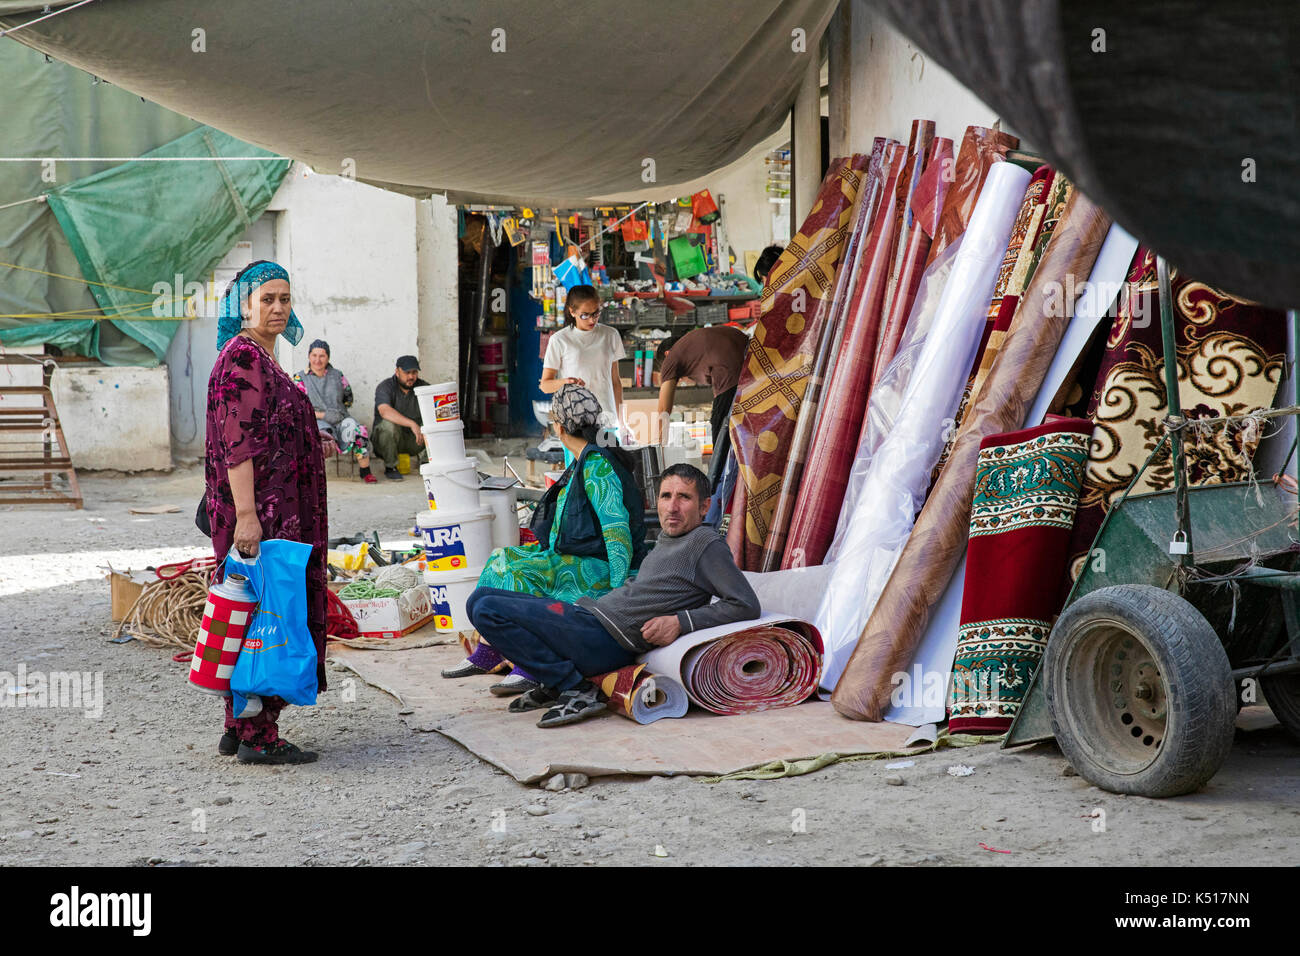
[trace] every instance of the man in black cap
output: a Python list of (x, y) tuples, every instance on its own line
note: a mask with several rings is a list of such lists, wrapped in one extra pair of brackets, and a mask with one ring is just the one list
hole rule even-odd
[(397, 359), (394, 375), (377, 386), (374, 399), (375, 417), (371, 432), (374, 455), (385, 462), (385, 477), (392, 480), (402, 480), (402, 476), (396, 467), (398, 456), (404, 453), (423, 461), (427, 461), (427, 451), (422, 430), (422, 417), (414, 389), (430, 384), (417, 377), (420, 368), (415, 355), (403, 355)]

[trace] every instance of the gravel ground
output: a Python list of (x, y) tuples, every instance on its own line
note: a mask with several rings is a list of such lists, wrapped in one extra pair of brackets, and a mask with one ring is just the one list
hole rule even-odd
[[(186, 686), (186, 665), (140, 642), (111, 645), (109, 588), (99, 564), (140, 566), (185, 555), (207, 543), (191, 524), (202, 472), (194, 466), (161, 476), (88, 475), (83, 480), (86, 510), (0, 509), (0, 671), (89, 671), (103, 674), (103, 713), (96, 719), (75, 708), (16, 709), (12, 693), (0, 700), (0, 864), (119, 865), (158, 863), (292, 865), (467, 864), (534, 866), (561, 864), (855, 864), (868, 865), (979, 864), (1294, 865), (1300, 862), (1300, 750), (1276, 727), (1240, 735), (1227, 765), (1203, 792), (1162, 802), (1107, 794), (1072, 775), (1052, 744), (1002, 752), (990, 746), (919, 756), (911, 768), (888, 770), (881, 761), (840, 764), (797, 779), (708, 785), (689, 778), (598, 778), (585, 788), (556, 793), (522, 785), (436, 733), (415, 733), (404, 726), (395, 700), (336, 669), (316, 708), (289, 708), (281, 722), (283, 736), (323, 755), (315, 765), (284, 768), (249, 767), (215, 754), (221, 725), (220, 703)], [(421, 501), (418, 480), (367, 486), (330, 469), (330, 522), (335, 534), (375, 528), (385, 535), (400, 534)], [(180, 514), (134, 517), (130, 506), (175, 503)], [(969, 777), (947, 774), (954, 763), (975, 768)]]

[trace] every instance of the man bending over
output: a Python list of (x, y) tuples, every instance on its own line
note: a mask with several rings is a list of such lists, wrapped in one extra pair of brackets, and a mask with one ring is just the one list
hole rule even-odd
[(621, 669), (656, 647), (669, 645), (683, 633), (758, 617), (761, 611), (758, 599), (716, 531), (701, 524), (709, 506), (709, 483), (703, 471), (680, 463), (665, 470), (660, 478), (657, 503), (661, 534), (634, 580), (596, 599), (582, 597), (574, 604), (492, 588), (477, 588), (467, 601), (467, 612), (478, 632), (502, 655), (534, 676), (541, 684), (510, 703), (510, 712), (546, 709), (537, 726), (550, 727), (581, 721), (605, 709), (595, 685), (585, 678)]

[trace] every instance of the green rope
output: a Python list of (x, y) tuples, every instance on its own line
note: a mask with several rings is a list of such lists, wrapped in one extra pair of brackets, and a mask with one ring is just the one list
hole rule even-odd
[(361, 600), (398, 597), (402, 593), (399, 589), (377, 587), (372, 580), (362, 579), (348, 584), (338, 592), (340, 598), (350, 600)]

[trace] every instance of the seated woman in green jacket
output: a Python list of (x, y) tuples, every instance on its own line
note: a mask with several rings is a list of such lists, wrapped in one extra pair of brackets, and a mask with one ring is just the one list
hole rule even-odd
[[(583, 596), (599, 596), (622, 585), (637, 569), (646, 552), (643, 497), (632, 475), (632, 463), (627, 453), (616, 447), (602, 447), (597, 441), (601, 408), (595, 394), (583, 387), (567, 383), (552, 399), (551, 423), (575, 460), (539, 504), (532, 526), (539, 543), (493, 550), (477, 585), (492, 587), (572, 602)], [(503, 657), (482, 642), (459, 666), (441, 672), (443, 677), (456, 678), (491, 672), (503, 663)], [(531, 676), (517, 668), (491, 691), (498, 696), (521, 694), (537, 685)]]

